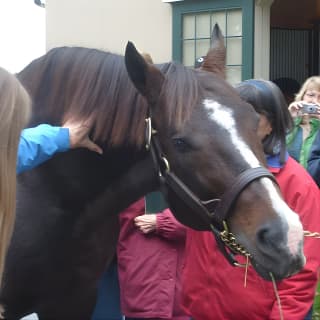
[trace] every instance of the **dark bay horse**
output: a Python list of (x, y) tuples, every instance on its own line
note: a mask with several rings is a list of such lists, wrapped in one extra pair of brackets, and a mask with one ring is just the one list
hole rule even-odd
[[(224, 81), (225, 50), (219, 29), (215, 28), (212, 46), (201, 69), (193, 70), (174, 62), (155, 66), (146, 62), (130, 42), (127, 47), (125, 57), (92, 49), (72, 47), (55, 48), (26, 67), (18, 76), (33, 98), (33, 115), (30, 126), (42, 123), (61, 125), (68, 114), (78, 118), (94, 118), (92, 138), (105, 149), (103, 156), (84, 150), (74, 150), (58, 155), (35, 169), (19, 176), (16, 224), (7, 259), (4, 283), (0, 296), (0, 304), (5, 308), (5, 319), (15, 320), (28, 313), (37, 312), (40, 319), (69, 320), (89, 320), (94, 306), (98, 280), (114, 253), (118, 230), (117, 213), (142, 196), (160, 187), (160, 182), (168, 176), (163, 188), (171, 208), (180, 221), (198, 230), (210, 230), (213, 225), (220, 230), (220, 221), (212, 214), (203, 216), (203, 206), (217, 202), (220, 211), (225, 213), (223, 217), (241, 245), (250, 253), (251, 262), (261, 276), (268, 278), (271, 271), (278, 280), (298, 271), (304, 264), (302, 227), (296, 214), (283, 201), (276, 183), (263, 171), (262, 175), (249, 178), (244, 173), (265, 165), (262, 147), (256, 135), (258, 116), (251, 106), (242, 101), (231, 86)], [(152, 150), (144, 148), (149, 142), (150, 127), (145, 120), (150, 117), (155, 130)]]

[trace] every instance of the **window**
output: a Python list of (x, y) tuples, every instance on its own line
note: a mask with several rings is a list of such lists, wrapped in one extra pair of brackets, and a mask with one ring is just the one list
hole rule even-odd
[(224, 1), (184, 1), (173, 4), (173, 58), (182, 62), (187, 66), (193, 66), (195, 59), (203, 55), (205, 55), (210, 45), (210, 37), (211, 31), (215, 23), (218, 23), (225, 37), (225, 43), (227, 50), (226, 68), (228, 81), (232, 83), (236, 83), (244, 79), (252, 77), (253, 54), (253, 0), (234, 0), (226, 0)]

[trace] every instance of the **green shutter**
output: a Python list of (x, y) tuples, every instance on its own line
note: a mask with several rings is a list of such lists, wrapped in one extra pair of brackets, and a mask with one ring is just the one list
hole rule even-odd
[(149, 193), (146, 197), (146, 213), (155, 213), (160, 212), (169, 207), (165, 200), (161, 192), (151, 192), (153, 193)]

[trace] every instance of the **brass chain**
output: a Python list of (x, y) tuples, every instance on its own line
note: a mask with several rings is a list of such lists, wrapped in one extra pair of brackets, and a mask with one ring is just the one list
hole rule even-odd
[[(241, 245), (236, 242), (236, 238), (234, 234), (230, 232), (229, 231), (227, 226), (225, 222), (224, 223), (224, 227), (225, 229), (221, 232), (220, 233), (220, 238), (226, 246), (232, 250), (235, 253), (241, 254), (247, 258), (247, 263), (245, 264), (237, 264), (237, 266), (244, 267), (248, 267), (249, 263), (248, 260), (251, 256), (251, 254)], [(315, 238), (320, 239), (320, 233), (318, 232), (312, 232), (305, 230), (304, 231), (304, 236), (307, 237), (311, 237)]]
[[(230, 232), (226, 229), (221, 232), (220, 233), (220, 237), (227, 247), (228, 247), (234, 252), (250, 258), (251, 256), (244, 247), (236, 242), (236, 238), (234, 234)], [(304, 236), (307, 237), (311, 237), (315, 238), (320, 239), (320, 233), (318, 232), (312, 232), (305, 230), (304, 231)]]
[(244, 247), (236, 242), (236, 238), (235, 237), (232, 233), (225, 229), (220, 233), (220, 237), (221, 239), (225, 244), (228, 247), (233, 251), (247, 257), (251, 257), (250, 253), (248, 253)]

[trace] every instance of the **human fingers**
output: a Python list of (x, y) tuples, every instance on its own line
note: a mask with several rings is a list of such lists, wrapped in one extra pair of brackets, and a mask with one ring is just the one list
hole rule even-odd
[(291, 103), (288, 108), (290, 110), (300, 110), (298, 109), (302, 108), (303, 102), (301, 101), (295, 101)]
[(103, 151), (101, 147), (100, 147), (91, 140), (89, 139), (91, 138), (87, 137), (84, 142), (83, 147), (87, 148), (88, 149), (99, 154), (103, 154)]
[(149, 222), (155, 220), (155, 215), (153, 214), (146, 214), (139, 216), (135, 217), (135, 221), (142, 221)]
[(147, 234), (153, 231), (155, 229), (149, 226), (143, 226), (139, 228), (141, 232), (144, 232), (142, 233)]
[(89, 131), (91, 130), (91, 126), (90, 126), (88, 121), (77, 121), (73, 119), (69, 119), (64, 123), (63, 127), (68, 128), (69, 130), (70, 148), (86, 148), (91, 151), (101, 154), (103, 153), (102, 149), (89, 138)]
[(318, 104), (316, 104), (317, 108), (316, 106), (316, 113), (312, 114), (309, 115), (313, 118), (320, 119), (320, 105)]
[(145, 223), (143, 220), (137, 219), (135, 217), (134, 222), (135, 226), (140, 227), (146, 224)]
[(134, 221), (134, 223), (137, 227), (141, 228), (139, 227), (148, 227), (153, 225), (149, 222), (147, 221)]
[(303, 105), (301, 101), (297, 102), (294, 102), (290, 104), (288, 108), (290, 113), (292, 117), (297, 117), (301, 108), (303, 107)]

